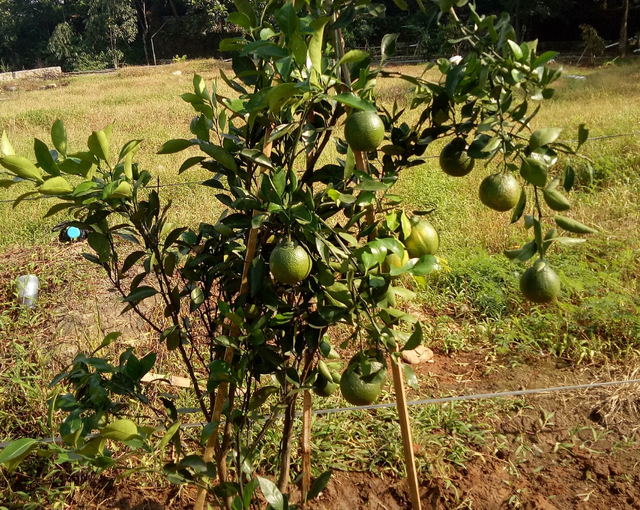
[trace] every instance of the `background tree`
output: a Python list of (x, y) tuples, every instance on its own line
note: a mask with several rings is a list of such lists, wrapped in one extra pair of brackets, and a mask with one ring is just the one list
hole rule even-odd
[(115, 69), (119, 67), (121, 53), (118, 49), (118, 43), (122, 41), (130, 43), (135, 40), (138, 30), (136, 20), (136, 13), (129, 0), (90, 0), (86, 23), (86, 36), (90, 41), (95, 51), (107, 42)]

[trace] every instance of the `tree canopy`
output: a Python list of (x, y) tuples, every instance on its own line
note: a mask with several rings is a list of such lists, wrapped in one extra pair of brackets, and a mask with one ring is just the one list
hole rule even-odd
[[(218, 56), (218, 42), (238, 28), (226, 21), (233, 0), (64, 0), (0, 0), (0, 67), (5, 71), (49, 65), (61, 65), (67, 70), (111, 67), (122, 62), (131, 64), (152, 63), (154, 58), (167, 59), (176, 55), (194, 57)], [(504, 11), (510, 14), (519, 40), (539, 39), (543, 43), (574, 41), (577, 50), (581, 43), (581, 25), (591, 25), (605, 41), (613, 42), (633, 36), (640, 31), (640, 20), (636, 14), (640, 6), (637, 0), (476, 0), (477, 11), (483, 14), (497, 14)], [(367, 11), (375, 16), (354, 20), (344, 31), (347, 44), (352, 47), (378, 45), (386, 33), (400, 33), (399, 41), (417, 45), (423, 57), (449, 53), (447, 24), (434, 3), (422, 13), (416, 4), (409, 3), (408, 11), (402, 10), (395, 4), (404, 0), (382, 0)], [(154, 42), (155, 56), (150, 53), (150, 37)]]

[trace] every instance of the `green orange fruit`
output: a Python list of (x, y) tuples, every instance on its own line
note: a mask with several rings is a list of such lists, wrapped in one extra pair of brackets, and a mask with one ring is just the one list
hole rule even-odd
[(383, 122), (375, 112), (365, 111), (358, 111), (350, 114), (345, 123), (345, 139), (353, 151), (371, 151), (376, 150), (384, 138), (385, 130)]
[(437, 252), (439, 245), (439, 236), (437, 232), (430, 222), (425, 219), (421, 219), (415, 216), (410, 219), (412, 228), (410, 235), (404, 241), (405, 246), (411, 258), (419, 258), (425, 255), (433, 255)]
[(479, 197), (482, 203), (488, 207), (497, 211), (502, 212), (508, 211), (517, 205), (521, 194), (521, 189), (517, 179), (510, 174), (502, 173), (497, 173), (488, 176), (482, 182), (479, 189)]
[(542, 259), (538, 259), (533, 265), (524, 272), (520, 279), (520, 290), (526, 299), (535, 303), (547, 303), (552, 301), (559, 296), (561, 287), (559, 277), (551, 267)]
[(440, 166), (445, 173), (451, 176), (460, 177), (467, 175), (471, 172), (476, 161), (467, 155), (467, 148), (465, 140), (460, 137), (445, 145), (440, 154), (439, 161)]
[(340, 383), (340, 387), (343, 397), (350, 403), (354, 405), (369, 405), (376, 401), (380, 394), (387, 380), (386, 370), (387, 366), (382, 352), (376, 349), (370, 349), (358, 353), (351, 359), (347, 368), (343, 374)]
[(313, 387), (313, 391), (318, 395), (324, 397), (328, 397), (334, 393), (339, 387), (339, 383), (334, 382), (333, 380), (329, 380), (325, 377), (323, 375), (319, 374), (317, 378)]
[(403, 267), (409, 260), (409, 253), (405, 248), (402, 259), (397, 253), (389, 252), (384, 261), (382, 265), (382, 271), (386, 273), (390, 271), (391, 266), (398, 268)]
[(284, 284), (293, 285), (300, 282), (306, 278), (310, 273), (312, 265), (312, 259), (303, 247), (292, 241), (284, 241), (274, 248), (269, 259), (269, 264), (272, 275), (279, 282)]

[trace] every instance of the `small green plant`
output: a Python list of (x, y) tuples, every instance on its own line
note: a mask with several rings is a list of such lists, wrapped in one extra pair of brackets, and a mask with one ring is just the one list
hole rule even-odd
[(175, 63), (177, 63), (186, 62), (187, 58), (187, 56), (186, 54), (181, 56), (180, 55), (176, 55), (172, 58), (172, 62)]
[(586, 24), (581, 24), (580, 28), (582, 32), (582, 38), (585, 45), (585, 51), (589, 53), (591, 62), (593, 63), (594, 57), (602, 55), (604, 52), (605, 46), (605, 42), (599, 35), (593, 26)]

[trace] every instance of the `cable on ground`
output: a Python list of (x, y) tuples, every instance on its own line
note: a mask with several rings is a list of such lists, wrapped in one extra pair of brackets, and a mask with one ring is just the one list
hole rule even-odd
[[(407, 402), (408, 406), (437, 404), (460, 401), (489, 399), (538, 394), (561, 391), (571, 391), (627, 384), (635, 384), (640, 383), (640, 379), (631, 379), (633, 380), (613, 381), (576, 385), (510, 391), (456, 396), (416, 400)], [(313, 410), (312, 415), (326, 415), (347, 412), (392, 408), (397, 406), (397, 402), (384, 404), (375, 404), (364, 406), (359, 406), (339, 408)], [(204, 426), (208, 422), (194, 422), (182, 424), (179, 429), (186, 429)], [(35, 440), (42, 443), (50, 444), (54, 442), (63, 442), (60, 437), (51, 438), (37, 439)], [(0, 443), (0, 449), (6, 448), (10, 443)], [(86, 437), (90, 439), (98, 436), (98, 434), (90, 434)], [(295, 417), (301, 417), (302, 413), (298, 412)], [(160, 427), (155, 430), (163, 430), (165, 427)], [(279, 415), (280, 419), (285, 415)]]

